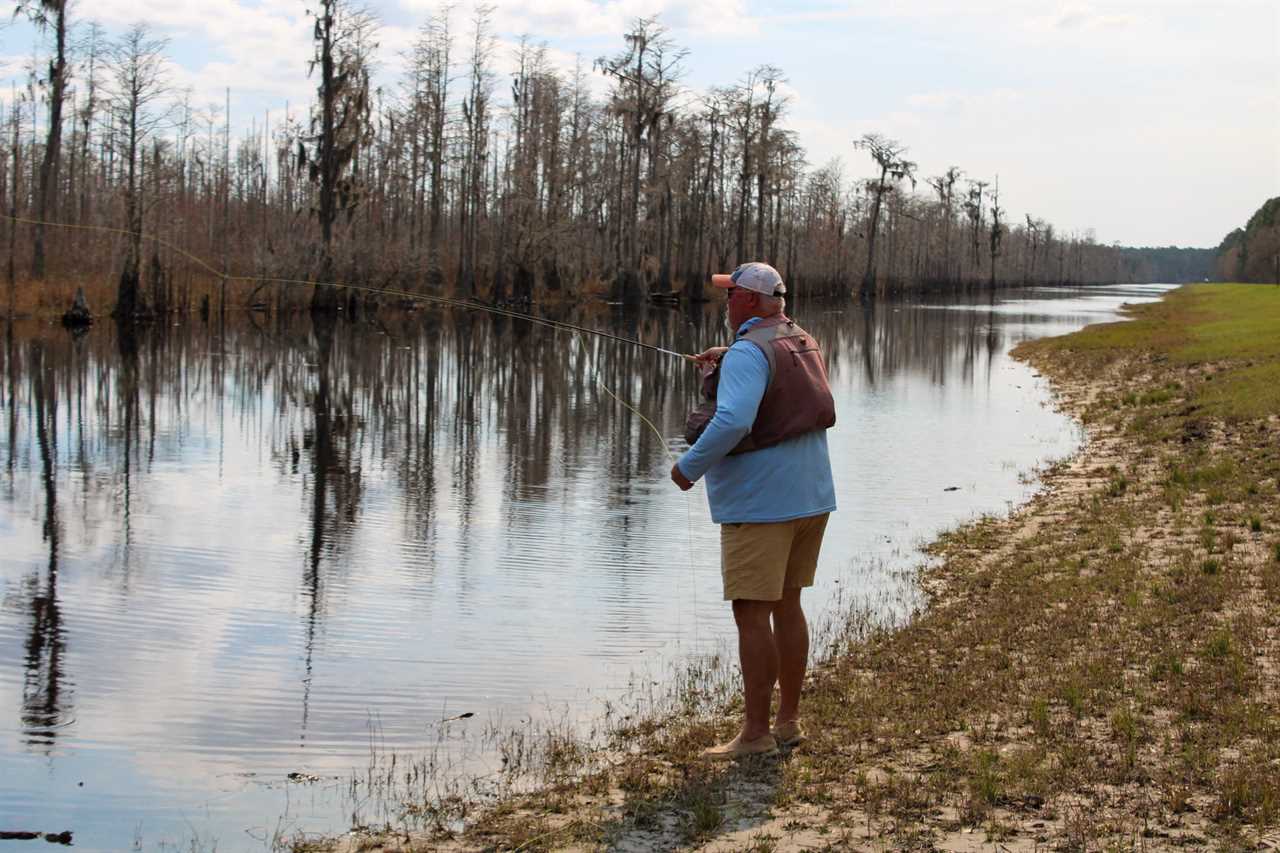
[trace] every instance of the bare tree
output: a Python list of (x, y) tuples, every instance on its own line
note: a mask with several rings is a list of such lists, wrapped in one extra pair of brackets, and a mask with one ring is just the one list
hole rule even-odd
[(32, 276), (41, 281), (45, 276), (45, 222), (52, 214), (55, 201), (53, 188), (56, 183), (61, 145), (62, 116), (69, 73), (67, 59), (67, 0), (18, 0), (17, 12), (26, 15), (42, 32), (52, 27), (54, 34), (54, 53), (49, 63), (47, 81), (50, 90), (49, 99), (50, 109), (45, 148), (41, 162), (36, 200), (37, 223), (34, 228)]
[(9, 105), (12, 143), (11, 147), (12, 167), (7, 181), (9, 200), (9, 249), (7, 267), (7, 275), (9, 294), (8, 316), (11, 321), (16, 312), (16, 254), (17, 204), (19, 195), (21, 170), (20, 157), (20, 144), (22, 101), (15, 91)]
[(1005, 211), (999, 205), (999, 186), (998, 175), (996, 177), (991, 194), (991, 208), (992, 222), (989, 234), (990, 270), (990, 287), (994, 290), (996, 283), (996, 259), (1000, 256), (1003, 239), (1006, 228), (1000, 219)]
[(436, 287), (444, 281), (440, 257), (441, 227), (444, 196), (444, 168), (446, 157), (445, 140), (452, 47), (450, 28), (451, 7), (445, 6), (434, 15), (424, 27), (419, 41), (415, 48), (415, 60), (421, 70), (426, 101), (426, 145), (430, 171), (428, 246), (428, 279)]
[(1033, 218), (1030, 213), (1025, 215), (1028, 248), (1026, 268), (1024, 274), (1024, 280), (1029, 283), (1033, 281), (1037, 271), (1037, 266), (1042, 246), (1047, 250), (1048, 244), (1052, 238), (1052, 227), (1042, 220)]
[(141, 155), (149, 138), (168, 117), (160, 107), (167, 79), (164, 52), (167, 43), (165, 39), (152, 38), (145, 24), (134, 24), (110, 49), (110, 71), (112, 83), (110, 114), (115, 125), (123, 135), (125, 230), (129, 232), (124, 265), (119, 281), (114, 315), (125, 320), (149, 314), (150, 310), (139, 286), (141, 258), (143, 203), (140, 177)]
[(652, 165), (654, 155), (649, 134), (665, 120), (684, 52), (675, 47), (655, 18), (639, 18), (624, 36), (627, 49), (611, 58), (601, 58), (595, 63), (602, 72), (616, 81), (609, 107), (621, 120), (626, 139), (620, 147), (621, 175), (626, 174), (626, 193), (619, 193), (623, 200), (623, 219), (619, 226), (616, 259), (619, 266), (615, 273), (614, 294), (625, 301), (638, 300), (642, 249), (640, 240), (641, 168), (647, 150)]
[(765, 91), (759, 107), (759, 129), (755, 171), (757, 179), (756, 229), (755, 240), (755, 259), (765, 260), (765, 229), (768, 207), (767, 191), (771, 175), (770, 166), (775, 148), (779, 146), (779, 141), (771, 131), (785, 109), (789, 99), (778, 94), (777, 87), (786, 81), (780, 69), (770, 65), (764, 65), (756, 69), (756, 76)]
[[(724, 90), (712, 89), (706, 98), (702, 114), (691, 118), (689, 130), (690, 142), (688, 148), (700, 168), (691, 169), (690, 179), (698, 182), (690, 188), (694, 196), (691, 214), (693, 239), (689, 245), (690, 261), (686, 266), (686, 278), (692, 282), (704, 279), (709, 271), (709, 252), (704, 251), (704, 241), (707, 233), (709, 217), (719, 218), (719, 195), (715, 191), (716, 166), (718, 159), (722, 160), (726, 125), (727, 104)], [(690, 288), (694, 296), (701, 297), (701, 288)], [(705, 121), (707, 130), (704, 134), (700, 127)]]
[[(311, 181), (319, 186), (319, 197), (316, 213), (321, 229), (321, 245), (317, 281), (332, 283), (334, 276), (332, 248), (334, 223), (340, 212), (352, 213), (361, 200), (361, 188), (349, 173), (361, 145), (369, 137), (370, 90), (367, 52), (371, 47), (367, 39), (375, 25), (368, 13), (344, 0), (319, 0), (314, 31), (315, 54), (309, 66), (309, 74), (319, 69), (318, 102), (312, 116), (310, 148), (299, 146), (299, 165), (308, 165)], [(336, 287), (318, 286), (312, 291), (311, 310), (325, 312), (337, 310), (340, 295)]]
[(459, 282), (463, 290), (472, 295), (476, 295), (480, 221), (483, 214), (486, 167), (489, 155), (490, 107), (493, 85), (490, 63), (495, 42), (491, 29), (492, 6), (482, 5), (477, 8), (473, 19), (472, 42), (468, 91), (462, 105), (465, 133), (459, 204), (461, 238), (459, 242)]
[(952, 166), (942, 175), (929, 178), (928, 182), (935, 191), (938, 197), (943, 238), (940, 278), (945, 281), (950, 279), (951, 273), (950, 241), (954, 214), (954, 187), (963, 173), (958, 167)]
[(736, 262), (741, 263), (745, 261), (745, 239), (747, 223), (747, 210), (750, 198), (749, 185), (753, 172), (753, 156), (756, 146), (755, 141), (757, 133), (755, 102), (756, 90), (759, 80), (760, 67), (748, 72), (746, 79), (736, 90), (737, 99), (733, 106), (734, 127), (737, 133), (741, 147), (741, 156), (738, 174), (735, 255)]
[(896, 189), (899, 182), (906, 178), (915, 186), (914, 172), (917, 164), (904, 158), (908, 147), (897, 141), (873, 133), (866, 134), (855, 143), (855, 147), (867, 150), (880, 170), (879, 177), (866, 181), (865, 186), (871, 198), (871, 210), (867, 233), (867, 261), (859, 296), (864, 301), (874, 295), (876, 286), (876, 259), (875, 246), (882, 204), (885, 196)]
[(974, 274), (976, 275), (980, 268), (980, 237), (985, 218), (984, 207), (984, 200), (988, 183), (984, 181), (968, 180), (967, 185), (967, 195), (963, 207), (967, 219), (969, 223)]
[(90, 21), (77, 46), (77, 53), (82, 56), (84, 78), (86, 86), (85, 98), (78, 112), (81, 173), (79, 200), (71, 202), (77, 206), (77, 221), (82, 225), (87, 223), (89, 215), (90, 157), (94, 125), (97, 120), (97, 111), (100, 105), (99, 73), (106, 44), (106, 33), (98, 23)]

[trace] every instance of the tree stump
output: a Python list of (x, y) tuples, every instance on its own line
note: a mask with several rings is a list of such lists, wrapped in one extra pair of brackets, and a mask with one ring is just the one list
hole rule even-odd
[(61, 321), (63, 326), (73, 329), (79, 329), (86, 328), (95, 321), (90, 310), (82, 287), (78, 287), (72, 305), (62, 316)]

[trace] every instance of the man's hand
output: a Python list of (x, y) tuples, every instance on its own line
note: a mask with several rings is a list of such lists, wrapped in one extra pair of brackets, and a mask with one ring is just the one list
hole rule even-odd
[(693, 487), (693, 483), (687, 479), (679, 469), (678, 464), (674, 464), (671, 470), (671, 480), (683, 491), (687, 491)]
[(717, 362), (729, 348), (722, 346), (715, 346), (709, 348), (703, 352), (689, 357), (693, 361), (701, 366), (711, 365)]

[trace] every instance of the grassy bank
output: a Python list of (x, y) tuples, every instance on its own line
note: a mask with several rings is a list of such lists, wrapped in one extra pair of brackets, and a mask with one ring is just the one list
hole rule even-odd
[(978, 848), (996, 843), (1008, 849), (1256, 848), (1280, 845), (1280, 356), (1280, 287), (1214, 285), (1189, 287), (1134, 311), (1133, 322), (1092, 327), (1074, 335), (1023, 345), (1017, 353), (1053, 379), (1062, 406), (1089, 425), (1085, 451), (1047, 472), (1042, 493), (1010, 518), (984, 518), (940, 538), (921, 577), (931, 603), (905, 626), (879, 630), (851, 621), (831, 660), (816, 668), (805, 691), (810, 742), (783, 756), (722, 768), (699, 763), (697, 750), (732, 731), (733, 718), (693, 701), (612, 733), (611, 748), (566, 763), (562, 777), (535, 794), (508, 798), (455, 834), (443, 821), (422, 831), (300, 843), (297, 849), (791, 849)]

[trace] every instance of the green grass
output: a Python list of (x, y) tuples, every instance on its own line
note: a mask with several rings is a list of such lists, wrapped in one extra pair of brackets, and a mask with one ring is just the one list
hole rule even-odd
[[(1197, 380), (1186, 391), (1188, 405), (1201, 414), (1215, 415), (1231, 420), (1257, 418), (1280, 413), (1280, 287), (1242, 284), (1189, 285), (1167, 295), (1162, 301), (1133, 307), (1130, 321), (1096, 325), (1070, 335), (1023, 345), (1027, 353), (1069, 350), (1086, 356), (1096, 364), (1143, 352), (1157, 358), (1205, 368)], [(1179, 392), (1166, 386), (1131, 393), (1132, 405), (1157, 405), (1176, 400)]]

